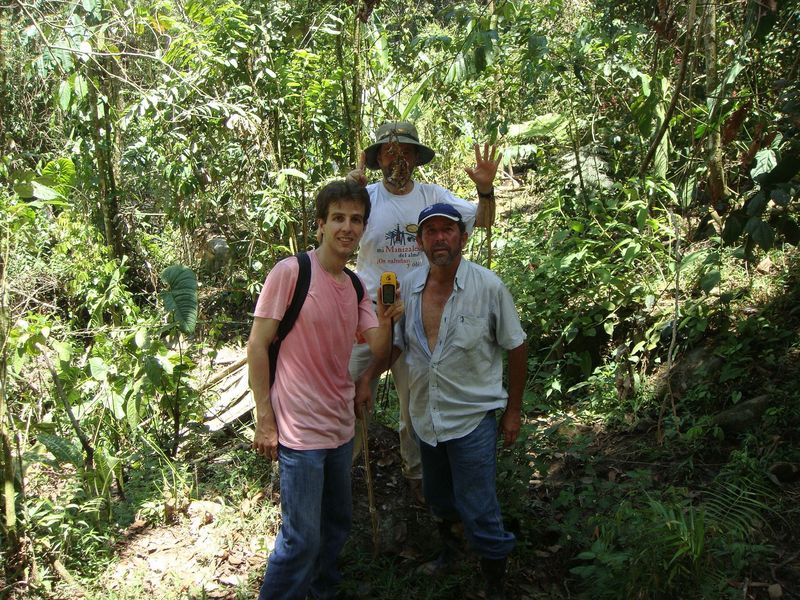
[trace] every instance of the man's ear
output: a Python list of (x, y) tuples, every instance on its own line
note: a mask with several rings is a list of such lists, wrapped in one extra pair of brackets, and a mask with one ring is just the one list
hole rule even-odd
[(318, 243), (322, 243), (322, 236), (324, 221), (321, 219), (317, 219), (317, 223), (316, 238)]
[(415, 239), (416, 243), (418, 249), (423, 250), (423, 246), (422, 242), (421, 231), (422, 230), (418, 229)]

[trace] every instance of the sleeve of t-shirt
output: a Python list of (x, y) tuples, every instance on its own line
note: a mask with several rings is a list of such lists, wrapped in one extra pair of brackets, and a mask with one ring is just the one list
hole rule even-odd
[(367, 288), (364, 284), (360, 277), (362, 287), (365, 291), (364, 296), (359, 304), (359, 317), (357, 331), (358, 336), (357, 341), (361, 338), (361, 334), (365, 331), (372, 328), (378, 327), (379, 323), (372, 301), (367, 292)]
[(299, 264), (296, 258), (291, 257), (283, 260), (276, 264), (267, 276), (253, 313), (255, 317), (282, 320), (293, 295), (299, 272)]
[(461, 214), (466, 227), (467, 232), (471, 233), (475, 223), (477, 208), (477, 204), (468, 201), (456, 196), (447, 189), (438, 186), (439, 196), (436, 201), (454, 205)]

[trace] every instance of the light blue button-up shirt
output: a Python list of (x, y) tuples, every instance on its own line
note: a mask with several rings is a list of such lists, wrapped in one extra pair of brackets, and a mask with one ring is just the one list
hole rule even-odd
[(519, 347), (526, 339), (511, 294), (499, 278), (489, 270), (462, 258), (457, 271), (452, 293), (444, 307), (435, 348), (429, 348), (422, 320), (422, 295), (429, 271), (428, 265), (412, 270), (405, 279), (405, 313), (397, 325), (395, 343), (403, 352), (403, 358), (409, 366), (411, 420), (418, 437), (429, 445), (463, 437), (475, 429), (488, 410), (506, 408), (508, 394), (502, 385), (503, 351)]

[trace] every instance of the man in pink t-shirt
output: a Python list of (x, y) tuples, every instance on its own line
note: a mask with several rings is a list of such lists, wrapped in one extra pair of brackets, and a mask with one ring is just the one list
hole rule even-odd
[(391, 321), (402, 314), (401, 301), (385, 308), (379, 301), (377, 318), (368, 294), (358, 301), (356, 290), (344, 267), (360, 240), (370, 212), (370, 197), (363, 187), (340, 180), (326, 185), (316, 198), (316, 216), (321, 245), (309, 254), (312, 269), (309, 290), (295, 324), (280, 346), (274, 382), (270, 388), (268, 350), (291, 300), (300, 267), (294, 256), (278, 263), (268, 275), (254, 311), (255, 317), (247, 345), (250, 385), (255, 398), (257, 418), (253, 448), (268, 459), (279, 460), (282, 522), (260, 591), (259, 599), (304, 600), (309, 593), (316, 599), (333, 598), (340, 576), (335, 564), (350, 530), (352, 507), (350, 473), (355, 421), (354, 386), (348, 368), (352, 345), (357, 336), (363, 337), (376, 357), (389, 357)]

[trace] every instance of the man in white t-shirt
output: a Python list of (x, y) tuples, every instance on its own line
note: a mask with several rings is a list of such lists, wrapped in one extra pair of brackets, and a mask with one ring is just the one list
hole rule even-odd
[[(416, 243), (417, 221), (420, 211), (427, 206), (439, 203), (451, 204), (458, 209), (469, 232), (474, 227), (489, 227), (494, 221), (494, 182), (500, 158), (494, 145), (474, 146), (475, 165), (465, 170), (477, 187), (478, 205), (457, 197), (452, 192), (438, 185), (413, 181), (414, 167), (429, 163), (435, 155), (434, 151), (420, 142), (415, 126), (405, 120), (382, 124), (376, 131), (375, 142), (362, 152), (359, 167), (348, 174), (348, 180), (367, 186), (371, 202), (371, 216), (360, 243), (357, 261), (357, 273), (365, 282), (368, 297), (375, 298), (382, 271), (392, 271), (397, 275), (401, 290), (406, 276), (411, 269), (425, 264), (426, 260)], [(403, 473), (418, 501), (422, 502), (421, 481), (422, 474), (419, 445), (410, 421), (408, 371), (404, 361), (398, 361), (391, 367), (400, 407), (399, 431)], [(350, 374), (355, 381), (369, 365), (371, 355), (365, 343), (354, 347), (350, 362)], [(382, 181), (367, 185), (365, 167), (382, 172)], [(374, 399), (377, 382), (376, 378), (371, 386)]]

